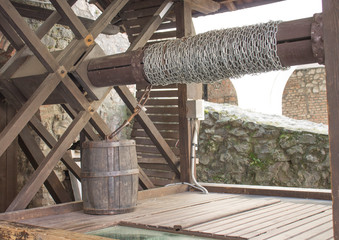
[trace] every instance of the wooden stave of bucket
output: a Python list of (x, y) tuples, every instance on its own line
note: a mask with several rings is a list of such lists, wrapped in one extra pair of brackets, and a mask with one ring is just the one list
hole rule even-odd
[(119, 214), (133, 211), (137, 204), (138, 182), (138, 171), (136, 148), (134, 140), (122, 140), (118, 141), (87, 141), (82, 144), (82, 171), (81, 175), (83, 202), (83, 208), (85, 213), (92, 214)]

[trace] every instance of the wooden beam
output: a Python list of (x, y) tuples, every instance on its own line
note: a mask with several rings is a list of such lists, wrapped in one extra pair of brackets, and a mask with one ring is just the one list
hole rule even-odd
[(165, 0), (154, 14), (153, 16), (144, 27), (140, 34), (138, 36), (133, 42), (130, 46), (127, 51), (132, 51), (144, 46), (147, 41), (151, 38), (154, 33), (158, 28), (162, 22), (164, 18), (168, 13), (171, 9), (173, 5), (173, 1), (171, 0)]
[[(153, 123), (144, 111), (140, 111), (136, 118), (139, 123), (144, 129), (155, 145), (156, 145), (160, 152), (168, 163), (170, 167), (176, 174), (179, 178), (180, 173), (177, 167), (178, 163), (178, 159), (162, 136)], [(127, 87), (123, 86), (116, 86), (115, 89), (127, 106), (132, 112), (137, 105), (137, 101), (136, 100)]]
[(28, 219), (44, 217), (54, 215), (63, 214), (72, 212), (81, 211), (83, 208), (83, 202), (81, 201), (77, 201), (75, 202), (65, 203), (54, 205), (42, 207), (28, 209), (15, 211), (11, 212), (8, 212), (0, 214), (0, 220), (13, 221), (25, 220)]
[(0, 221), (0, 235), (1, 239), (33, 239), (56, 240), (72, 240), (76, 239), (89, 240), (107, 240), (107, 238), (79, 233), (63, 230), (55, 229), (51, 229), (29, 225), (18, 223), (8, 222), (4, 221)]
[[(186, 115), (187, 111), (187, 105), (186, 107), (187, 97), (187, 84), (178, 84), (178, 90), (179, 124), (179, 131), (180, 133), (179, 138), (180, 160), (181, 182), (191, 182), (190, 163), (190, 138), (189, 123)], [(190, 5), (186, 1), (176, 2), (175, 10), (176, 14), (177, 34), (177, 38), (187, 37), (193, 35), (192, 22), (192, 11)]]
[(212, 0), (185, 0), (185, 2), (189, 3), (193, 11), (194, 10), (200, 12), (204, 14), (209, 14), (218, 11), (220, 8), (220, 3), (216, 2)]
[[(25, 102), (24, 98), (22, 95), (12, 83), (5, 81), (6, 82), (2, 82), (2, 87), (4, 88), (1, 92), (10, 103), (12, 105), (18, 110), (20, 109)], [(29, 124), (41, 138), (46, 144), (48, 147), (53, 148), (54, 146), (57, 142), (53, 136), (51, 134), (43, 125), (38, 118), (34, 115), (31, 119), (29, 123)], [(80, 174), (81, 170), (79, 166), (75, 163), (68, 152), (66, 152), (64, 156), (63, 156), (61, 160), (70, 171), (80, 180)]]
[[(84, 128), (84, 132), (87, 138), (89, 138), (89, 140), (96, 141), (98, 141), (102, 139), (96, 134), (92, 128), (88, 123)], [(72, 119), (74, 119), (77, 113), (73, 110), (69, 104), (61, 104), (61, 105), (63, 108), (68, 114)]]
[(138, 166), (139, 172), (139, 177), (140, 183), (139, 181), (140, 185), (144, 188), (142, 189), (150, 189), (155, 187), (151, 180), (148, 178), (146, 174), (140, 166)]
[[(178, 159), (173, 152), (161, 135), (153, 123), (144, 111), (142, 111), (135, 117), (157, 147), (171, 168), (176, 174), (179, 178), (180, 174), (177, 167), (178, 163)], [(146, 24), (147, 28), (145, 27), (142, 32), (138, 37), (131, 45), (127, 51), (132, 51), (144, 46), (149, 39), (157, 28), (161, 23), (163, 18), (168, 12), (172, 5), (172, 1), (166, 0), (158, 9), (151, 20)], [(137, 101), (126, 86), (116, 86), (115, 89), (124, 102), (127, 106), (132, 112), (137, 105)], [(147, 178), (144, 184), (146, 186), (147, 182), (151, 181)], [(142, 176), (141, 180), (146, 177), (146, 174)]]
[(37, 169), (32, 175), (31, 177), (7, 209), (6, 212), (11, 211), (24, 209), (29, 203), (41, 186), (45, 181), (50, 174), (56, 164), (64, 154), (72, 143), (73, 141), (87, 123), (91, 116), (89, 112), (85, 111), (81, 111), (77, 116), (72, 122), (65, 132), (61, 137), (58, 142), (41, 163)]
[(59, 66), (57, 62), (54, 58), (49, 52), (47, 48), (42, 43), (35, 33), (33, 32), (24, 20), (16, 10), (9, 0), (0, 1), (0, 11), (6, 19), (11, 25), (22, 39), (24, 40), (27, 45), (36, 56), (41, 62), (47, 70), (52, 73), (58, 70)]
[(265, 186), (248, 185), (232, 184), (205, 183), (201, 183), (209, 192), (220, 193), (239, 194), (254, 195), (273, 196), (282, 197), (301, 198), (308, 199), (331, 200), (331, 191), (327, 189), (321, 189), (299, 188), (287, 187)]
[(331, 174), (332, 194), (333, 219), (334, 239), (339, 239), (339, 84), (339, 67), (338, 69), (339, 60), (339, 2), (335, 0), (322, 0), (323, 8), (323, 26), (324, 40), (325, 58), (326, 80), (327, 93), (328, 113), (329, 131), (330, 153)]
[[(55, 11), (48, 9), (39, 7), (20, 3), (11, 1), (13, 5), (17, 10), (20, 14), (22, 16), (28, 18), (36, 19), (37, 20), (44, 21)], [(120, 30), (118, 26), (110, 24), (102, 31), (103, 34), (112, 35), (118, 34)], [(80, 17), (79, 18), (80, 20), (85, 27), (85, 28), (89, 28), (91, 24), (93, 24), (94, 20), (86, 18)], [(59, 24), (68, 26), (68, 22), (63, 19), (60, 19), (57, 23)]]
[(88, 35), (88, 31), (87, 30), (80, 20), (75, 14), (72, 10), (67, 1), (61, 0), (51, 0), (51, 2), (55, 8), (62, 17), (67, 23), (67, 24), (75, 35), (77, 39), (84, 39)]
[[(20, 146), (23, 151), (27, 157), (34, 169), (37, 169), (39, 165), (45, 157), (40, 148), (37, 144), (34, 138), (31, 133), (31, 130), (26, 126), (21, 132), (19, 136), (19, 140)], [(63, 203), (72, 201), (70, 194), (66, 190), (53, 170), (47, 179), (44, 184), (56, 203)]]
[(44, 81), (38, 88), (35, 92), (21, 108), (10, 122), (6, 127), (0, 134), (0, 157), (8, 147), (19, 134), (23, 128), (37, 111), (38, 109), (61, 81), (61, 77), (56, 77), (59, 75), (51, 72)]
[(152, 189), (141, 191), (138, 192), (138, 200), (141, 200), (151, 198), (156, 198), (179, 193), (187, 192), (189, 188), (187, 185), (181, 184), (179, 185), (170, 186), (166, 187), (163, 187)]
[[(36, 132), (46, 144), (46, 145), (52, 149), (57, 143), (57, 141), (49, 132), (43, 125), (36, 116), (33, 116), (29, 123), (30, 125)], [(62, 156), (61, 160), (64, 164), (73, 174), (79, 181), (80, 179), (81, 170), (80, 168), (75, 162), (72, 158), (69, 152), (64, 152), (66, 153)]]
[(88, 30), (92, 35), (94, 39), (101, 33), (112, 20), (120, 11), (123, 7), (127, 4), (128, 0), (114, 0), (116, 1), (112, 1), (108, 7), (105, 10), (94, 23), (90, 26)]
[[(0, 78), (3, 79), (9, 79), (16, 70), (25, 60), (24, 55), (25, 57), (28, 53), (28, 48), (29, 47), (25, 46), (19, 51), (17, 51), (15, 55), (8, 60), (5, 64), (0, 70)], [(39, 26), (35, 33), (40, 40), (54, 25), (54, 24), (58, 22), (61, 18), (60, 14), (58, 12), (54, 11), (46, 20), (43, 24)], [(71, 6), (77, 1), (75, 0), (70, 0), (68, 1)]]
[(18, 51), (19, 50), (24, 46), (24, 42), (22, 40), (14, 30), (7, 22), (3, 15), (0, 12), (0, 30), (11, 43), (14, 48)]
[[(17, 193), (17, 183), (18, 147), (17, 141), (14, 141), (4, 154), (0, 158), (0, 212), (5, 211), (8, 206), (15, 197)], [(4, 128), (10, 120), (15, 114), (15, 110), (7, 103), (4, 101), (0, 101), (0, 131)]]

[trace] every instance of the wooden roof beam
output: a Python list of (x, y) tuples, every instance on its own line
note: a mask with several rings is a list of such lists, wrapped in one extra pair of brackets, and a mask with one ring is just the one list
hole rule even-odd
[(189, 3), (193, 11), (194, 10), (200, 12), (204, 14), (207, 14), (215, 12), (219, 10), (220, 8), (220, 4), (212, 0), (184, 0), (188, 3)]
[[(43, 8), (35, 6), (20, 3), (14, 2), (10, 1), (20, 14), (22, 16), (28, 18), (37, 19), (35, 20), (45, 21), (53, 12), (53, 10)], [(111, 35), (117, 34), (120, 30), (120, 29), (117, 25), (108, 24), (102, 33), (104, 34)], [(82, 23), (87, 28), (95, 21), (93, 20), (81, 17), (79, 17), (79, 18)], [(59, 24), (64, 25), (69, 25), (69, 23), (63, 19), (61, 18), (58, 22)]]
[(228, 9), (229, 11), (233, 11), (237, 10), (237, 9), (234, 3), (232, 3), (236, 0), (226, 0), (228, 1), (224, 1), (220, 2), (221, 5), (225, 5)]

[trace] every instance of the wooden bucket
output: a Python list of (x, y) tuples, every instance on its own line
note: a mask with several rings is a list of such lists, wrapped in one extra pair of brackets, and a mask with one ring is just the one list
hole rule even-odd
[(137, 204), (138, 182), (138, 170), (135, 140), (122, 140), (120, 141), (88, 141), (83, 143), (82, 148), (82, 170), (81, 177), (83, 204), (84, 212), (90, 214), (118, 214), (133, 211)]

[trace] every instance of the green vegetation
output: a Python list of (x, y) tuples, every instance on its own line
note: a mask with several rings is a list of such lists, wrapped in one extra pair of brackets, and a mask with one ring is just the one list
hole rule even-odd
[(262, 170), (267, 169), (271, 162), (270, 160), (264, 159), (259, 159), (255, 153), (251, 152), (249, 155), (250, 161), (250, 166), (260, 168)]

